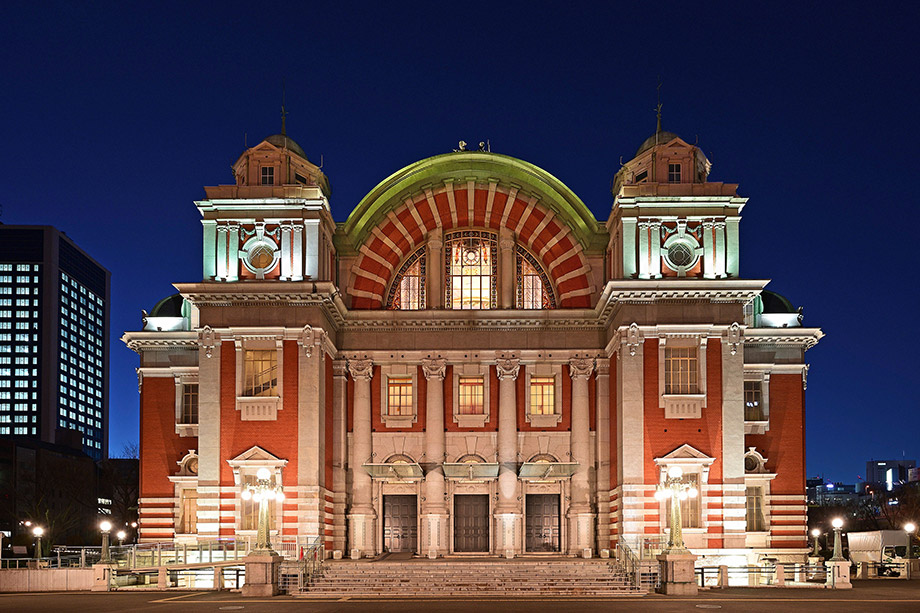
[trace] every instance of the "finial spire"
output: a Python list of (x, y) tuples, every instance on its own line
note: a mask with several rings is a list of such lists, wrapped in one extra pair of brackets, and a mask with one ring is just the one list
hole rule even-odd
[(657, 113), (657, 119), (656, 134), (662, 132), (661, 123), (661, 113), (662, 105), (660, 96), (660, 92), (662, 84), (662, 82), (659, 75), (658, 79), (657, 92), (657, 105), (656, 109)]
[(286, 136), (286, 118), (287, 112), (285, 108), (285, 83), (282, 79), (282, 94), (281, 117), (281, 134)]

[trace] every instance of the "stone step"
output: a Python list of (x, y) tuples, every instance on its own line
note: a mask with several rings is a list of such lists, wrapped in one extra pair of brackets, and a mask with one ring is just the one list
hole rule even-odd
[(350, 598), (379, 598), (383, 597), (404, 598), (431, 597), (459, 597), (494, 598), (513, 597), (528, 598), (551, 597), (617, 597), (624, 596), (641, 597), (646, 593), (636, 588), (613, 590), (565, 590), (548, 592), (530, 590), (518, 592), (512, 592), (505, 590), (475, 590), (443, 591), (423, 590), (392, 592), (358, 591), (351, 592), (329, 591), (311, 591), (293, 594), (298, 597), (329, 598), (341, 598), (346, 596)]

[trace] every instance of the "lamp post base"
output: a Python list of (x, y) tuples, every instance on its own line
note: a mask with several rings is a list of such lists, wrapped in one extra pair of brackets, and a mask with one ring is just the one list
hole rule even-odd
[(667, 595), (696, 595), (698, 591), (694, 562), (698, 557), (688, 551), (674, 552), (665, 551), (657, 556), (660, 568), (661, 586), (658, 591)]
[(278, 595), (280, 591), (280, 569), (282, 556), (274, 552), (254, 552), (243, 559), (245, 566), (245, 582), (242, 588), (242, 597), (268, 597)]
[(840, 561), (830, 560), (824, 563), (827, 569), (826, 585), (831, 588), (838, 589), (850, 589), (853, 587), (850, 581), (850, 561), (846, 560)]

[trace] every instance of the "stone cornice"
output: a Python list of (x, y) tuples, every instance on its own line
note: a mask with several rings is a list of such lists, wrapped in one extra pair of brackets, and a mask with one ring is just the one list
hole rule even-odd
[(807, 350), (813, 347), (823, 338), (824, 334), (820, 328), (746, 328), (743, 342), (747, 345), (761, 344), (776, 345), (802, 345)]
[(161, 350), (181, 348), (198, 349), (198, 331), (181, 331), (165, 332), (143, 331), (125, 332), (121, 338), (129, 349), (138, 353), (144, 350)]

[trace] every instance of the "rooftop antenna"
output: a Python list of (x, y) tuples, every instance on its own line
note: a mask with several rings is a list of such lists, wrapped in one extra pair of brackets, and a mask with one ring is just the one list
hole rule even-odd
[(662, 105), (660, 97), (660, 93), (662, 82), (660, 76), (658, 78), (658, 84), (656, 88), (657, 92), (657, 99), (656, 114), (657, 118), (656, 135), (656, 146), (658, 143), (658, 135), (661, 131), (661, 115)]
[(247, 148), (248, 148), (248, 132), (244, 132), (244, 147)]
[(282, 78), (282, 94), (281, 117), (281, 134), (286, 136), (286, 115), (288, 114), (285, 108), (285, 82)]

